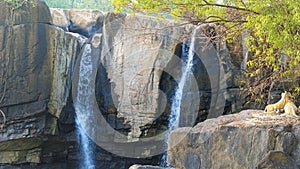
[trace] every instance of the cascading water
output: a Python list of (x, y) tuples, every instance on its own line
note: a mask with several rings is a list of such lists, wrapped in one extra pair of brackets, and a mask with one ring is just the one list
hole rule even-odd
[(94, 169), (95, 167), (93, 159), (93, 147), (89, 138), (86, 134), (86, 131), (83, 129), (89, 129), (89, 121), (91, 118), (89, 114), (92, 110), (92, 106), (88, 103), (91, 103), (90, 96), (94, 93), (94, 89), (89, 86), (90, 82), (93, 78), (92, 79), (93, 69), (91, 51), (91, 44), (86, 44), (83, 48), (82, 56), (80, 61), (78, 82), (77, 95), (74, 102), (74, 105), (76, 113), (76, 121), (75, 119), (76, 124), (77, 134), (80, 147), (81, 158), (80, 165), (80, 169)]
[[(180, 77), (178, 85), (176, 89), (175, 94), (172, 100), (171, 109), (171, 113), (168, 119), (169, 123), (168, 124), (168, 130), (167, 132), (165, 141), (168, 142), (169, 135), (171, 131), (179, 127), (180, 114), (182, 98), (183, 94), (183, 90), (185, 83), (191, 72), (192, 71), (193, 63), (194, 52), (195, 40), (196, 28), (193, 32), (192, 38), (191, 39), (190, 48), (188, 49), (188, 53), (186, 52), (188, 47), (187, 43), (183, 40), (182, 47), (182, 55), (181, 57), (183, 62), (182, 71), (181, 77)], [(163, 155), (162, 159), (161, 166), (165, 167), (169, 167), (167, 163), (167, 150)]]
[(80, 147), (80, 152), (82, 157), (80, 164), (80, 169), (95, 169), (94, 163), (92, 159), (93, 157), (93, 148), (91, 144), (91, 142), (85, 132), (80, 125), (80, 124), (77, 117), (76, 116), (76, 121), (77, 137), (78, 141), (79, 139)]
[(242, 48), (243, 56), (243, 60), (241, 64), (241, 70), (245, 70), (247, 69), (248, 55), (249, 55), (248, 48), (246, 43), (246, 39), (250, 36), (249, 33), (248, 34), (245, 30), (242, 34)]

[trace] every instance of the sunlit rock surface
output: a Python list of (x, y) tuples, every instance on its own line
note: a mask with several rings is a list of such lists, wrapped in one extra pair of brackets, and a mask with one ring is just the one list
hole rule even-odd
[(172, 167), (183, 169), (200, 169), (231, 168), (241, 168), (245, 169), (262, 168), (267, 168), (271, 166), (275, 168), (299, 168), (300, 164), (300, 122), (297, 118), (287, 117), (283, 117), (276, 115), (268, 115), (259, 110), (246, 110), (236, 114), (229, 115), (207, 120), (198, 124), (192, 128), (181, 128), (177, 129), (171, 133), (169, 141), (169, 152), (168, 161)]

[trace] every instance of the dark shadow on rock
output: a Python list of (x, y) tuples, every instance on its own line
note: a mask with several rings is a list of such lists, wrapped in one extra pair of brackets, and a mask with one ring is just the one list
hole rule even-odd
[(95, 33), (102, 33), (102, 30), (104, 19), (103, 17), (98, 17), (98, 19), (93, 23), (87, 27), (86, 28), (76, 24), (75, 22), (70, 19), (69, 22), (70, 22), (68, 26), (62, 26), (59, 28), (61, 28), (65, 31), (74, 32), (72, 33), (77, 33), (88, 38), (92, 37)]
[[(183, 112), (181, 116), (180, 123), (181, 126), (192, 126), (196, 124), (201, 121), (205, 120), (210, 106), (211, 96), (211, 87), (209, 77), (205, 67), (203, 63), (200, 58), (195, 54), (193, 58), (193, 64), (192, 71), (190, 76), (194, 77), (196, 81), (196, 89), (191, 90), (187, 89), (184, 89), (184, 92), (190, 92), (197, 91), (200, 99), (198, 111), (196, 117), (191, 117), (191, 115), (187, 113), (187, 109), (193, 109), (188, 106), (189, 99), (189, 95), (183, 95), (181, 112)], [(174, 54), (172, 58), (166, 66), (165, 70), (171, 70), (172, 75), (168, 72), (164, 71), (160, 79), (159, 88), (167, 97), (167, 105), (164, 110), (162, 116), (156, 120), (163, 121), (161, 124), (166, 126), (169, 125), (167, 121), (171, 111), (172, 100), (175, 94), (175, 90), (177, 89), (178, 85), (175, 79), (179, 79), (181, 75), (181, 70), (182, 64), (187, 58), (182, 55), (182, 43), (179, 43), (175, 48)], [(195, 86), (191, 85), (190, 87), (194, 88)], [(196, 92), (191, 94), (197, 94)]]
[(99, 108), (102, 114), (110, 125), (111, 127), (120, 132), (126, 135), (127, 135), (130, 130), (130, 125), (126, 125), (124, 121), (124, 118), (118, 118), (117, 116), (118, 112), (114, 102), (118, 101), (118, 97), (116, 94), (112, 93), (114, 86), (114, 84), (110, 82), (110, 79), (108, 78), (107, 71), (103, 65), (99, 63), (99, 65), (96, 77), (96, 86), (95, 90), (96, 94), (96, 98), (98, 105)]
[(271, 151), (261, 160), (256, 168), (257, 169), (297, 169), (298, 167), (294, 159), (292, 158), (288, 155), (281, 151)]

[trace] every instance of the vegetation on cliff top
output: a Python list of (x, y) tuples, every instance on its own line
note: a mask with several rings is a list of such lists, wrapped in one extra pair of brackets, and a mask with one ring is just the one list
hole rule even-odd
[(300, 12), (299, 0), (266, 0), (262, 1), (252, 0), (186, 0), (175, 0), (171, 1), (167, 0), (111, 0), (115, 6), (117, 11), (125, 9), (137, 12), (153, 15), (161, 14), (158, 16), (164, 18), (166, 13), (176, 19), (199, 24), (214, 23), (218, 29), (218, 33), (214, 39), (226, 40), (230, 42), (234, 42), (241, 38), (241, 34), (247, 35), (247, 43), (249, 52), (249, 56), (245, 73), (246, 77), (241, 80), (242, 88), (250, 96), (250, 100), (260, 101), (266, 97), (265, 93), (269, 93), (273, 86), (280, 82), (287, 81), (292, 84), (293, 88), (289, 90), (295, 93), (300, 93), (300, 88), (298, 82), (300, 78)]

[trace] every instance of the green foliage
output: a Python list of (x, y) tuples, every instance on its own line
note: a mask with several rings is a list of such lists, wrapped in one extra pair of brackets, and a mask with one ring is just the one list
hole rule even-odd
[[(219, 26), (218, 35), (223, 37), (221, 38), (233, 43), (241, 34), (245, 33), (249, 34), (247, 41), (250, 56), (247, 65), (248, 66), (242, 81), (242, 87), (252, 98), (252, 100), (263, 99), (262, 94), (269, 92), (276, 83), (280, 81), (289, 81), (293, 83), (300, 80), (300, 18), (300, 9), (299, 0), (264, 0), (262, 1), (256, 0), (185, 0), (112, 0), (117, 12), (126, 9), (135, 12), (140, 12), (151, 15), (160, 15), (160, 17), (166, 17), (165, 13), (169, 14), (176, 20), (198, 23), (198, 24), (207, 23), (214, 23)], [(293, 90), (299, 93), (299, 84), (295, 83)]]
[(45, 1), (49, 7), (54, 8), (70, 8), (89, 9), (97, 9), (103, 11), (109, 11), (113, 10), (110, 0), (45, 0)]
[(29, 4), (34, 6), (33, 2), (31, 1), (33, 0), (4, 0), (4, 2), (10, 6), (12, 6), (12, 9), (17, 9), (24, 5), (25, 4)]
[(271, 90), (275, 82), (282, 81), (289, 82), (294, 85), (294, 88), (289, 90), (294, 90), (293, 92), (297, 93), (299, 86), (298, 82), (300, 77), (300, 35), (299, 37), (300, 31), (300, 17), (299, 13), (300, 7), (297, 0), (273, 1), (271, 0), (267, 1), (253, 1), (249, 1), (252, 9), (258, 11), (259, 15), (251, 15), (247, 16), (247, 21), (244, 25), (244, 29), (247, 29), (250, 34), (248, 41), (249, 50), (252, 54), (248, 66), (249, 66), (246, 74), (249, 78), (246, 84), (252, 89), (252, 96), (260, 94), (267, 90)]

